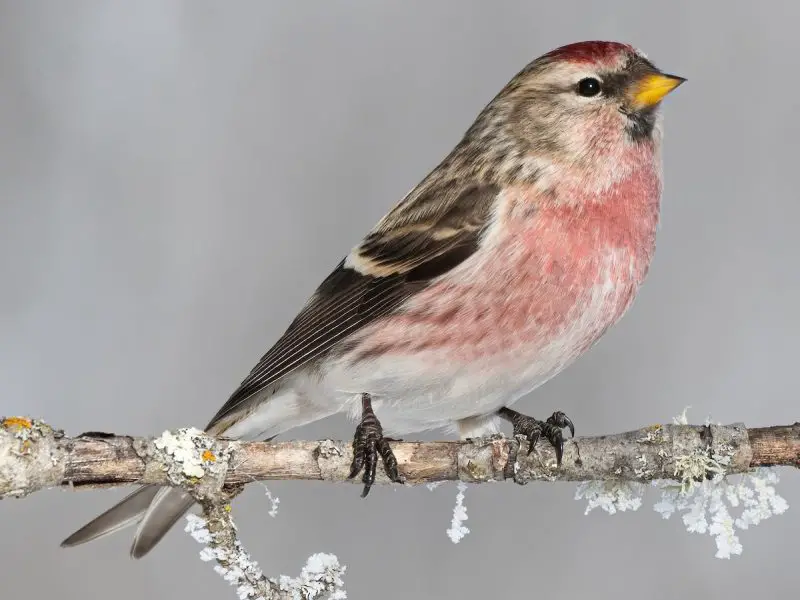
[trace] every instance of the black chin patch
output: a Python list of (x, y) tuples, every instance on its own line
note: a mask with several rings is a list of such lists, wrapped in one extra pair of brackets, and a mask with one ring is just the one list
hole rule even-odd
[(651, 107), (641, 110), (623, 111), (628, 120), (627, 131), (632, 141), (639, 142), (651, 139), (656, 120), (655, 107)]

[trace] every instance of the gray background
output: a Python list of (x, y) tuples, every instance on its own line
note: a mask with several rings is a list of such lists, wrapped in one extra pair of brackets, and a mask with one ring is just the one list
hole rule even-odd
[[(0, 414), (33, 413), (74, 434), (89, 429), (144, 435), (183, 425), (202, 426), (286, 325), (315, 286), (369, 227), (448, 151), (483, 106), (524, 63), (553, 47), (581, 39), (620, 39), (641, 47), (663, 68), (690, 78), (666, 103), (665, 194), (659, 244), (650, 277), (632, 311), (592, 352), (519, 406), (540, 415), (561, 407), (576, 420), (580, 434), (612, 433), (668, 419), (690, 403), (690, 420), (743, 421), (753, 426), (797, 421), (796, 340), (800, 336), (797, 222), (798, 57), (797, 10), (785, 2), (392, 2), (279, 3), (275, 2), (20, 2), (0, 1)], [(345, 582), (351, 598), (410, 598), (569, 595), (608, 598), (634, 594), (654, 598), (739, 597), (797, 591), (797, 531), (800, 524), (800, 475), (787, 471), (779, 488), (791, 510), (741, 535), (745, 555), (726, 562), (715, 559), (713, 539), (686, 533), (678, 520), (662, 521), (648, 503), (638, 513), (585, 515), (572, 485), (486, 486), (467, 490), (470, 535), (456, 547), (446, 538), (456, 489), (377, 489), (363, 502), (355, 486), (276, 482), (270, 487), (283, 500), (278, 518), (268, 518), (269, 502), (255, 485), (235, 505), (245, 541), (268, 573), (294, 575), (312, 551), (335, 552), (349, 567)], [(234, 598), (233, 592), (197, 555), (199, 545), (177, 529), (142, 562), (128, 559), (129, 532), (69, 551), (58, 549), (59, 540), (124, 494), (125, 490), (73, 493), (54, 491), (0, 504), (2, 597), (117, 598)], [(292, 432), (296, 438), (349, 437), (353, 427), (338, 417)]]

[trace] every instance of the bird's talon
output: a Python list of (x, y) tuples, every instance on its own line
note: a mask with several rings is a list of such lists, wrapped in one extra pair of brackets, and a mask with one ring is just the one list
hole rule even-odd
[(530, 432), (527, 438), (529, 443), (528, 456), (532, 453), (536, 446), (540, 438), (541, 434), (541, 428), (536, 424), (535, 428)]
[(566, 427), (569, 428), (571, 436), (574, 438), (575, 432), (575, 428), (573, 423), (570, 418), (566, 416), (566, 414), (561, 411), (556, 411), (548, 418), (546, 422), (557, 427), (562, 429)]
[(378, 459), (380, 455), (387, 477), (392, 481), (401, 483), (404, 481), (399, 474), (397, 462), (388, 441), (401, 441), (383, 436), (382, 427), (371, 406), (371, 400), (368, 394), (362, 394), (362, 419), (356, 430), (352, 444), (354, 455), (348, 479), (352, 479), (364, 468), (362, 479), (364, 486), (361, 497), (366, 497), (375, 481)]
[(548, 440), (555, 450), (557, 467), (561, 466), (564, 450), (564, 440), (562, 429), (569, 428), (572, 437), (574, 437), (574, 424), (562, 411), (555, 411), (546, 421), (541, 421), (504, 407), (498, 413), (501, 417), (511, 422), (514, 428), (513, 435), (525, 437), (529, 445), (527, 455), (531, 454), (542, 435)]
[(563, 436), (561, 430), (555, 430), (554, 439), (550, 440), (553, 446), (555, 451), (557, 464), (558, 469), (561, 465), (563, 456), (564, 446), (564, 441)]

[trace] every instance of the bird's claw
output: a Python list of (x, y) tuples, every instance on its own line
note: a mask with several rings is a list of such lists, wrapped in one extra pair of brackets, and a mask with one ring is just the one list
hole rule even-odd
[(379, 455), (382, 460), (386, 474), (391, 481), (400, 483), (404, 481), (398, 470), (398, 464), (389, 444), (390, 441), (399, 441), (392, 438), (384, 437), (381, 424), (372, 410), (371, 403), (368, 398), (362, 400), (364, 408), (361, 423), (357, 426), (352, 445), (354, 455), (348, 479), (353, 478), (364, 468), (362, 479), (364, 486), (361, 497), (366, 497), (375, 481), (378, 458)]
[(574, 437), (575, 430), (573, 422), (561, 411), (556, 411), (544, 422), (509, 409), (505, 408), (499, 414), (513, 423), (513, 436), (523, 436), (528, 442), (529, 446), (527, 454), (531, 455), (541, 437), (545, 437), (556, 451), (557, 467), (561, 466), (564, 449), (564, 440), (562, 429), (569, 428), (571, 437)]

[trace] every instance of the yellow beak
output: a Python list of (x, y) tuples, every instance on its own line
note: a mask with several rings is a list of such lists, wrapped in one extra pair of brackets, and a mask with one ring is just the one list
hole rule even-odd
[(663, 97), (683, 83), (686, 79), (678, 76), (663, 74), (650, 74), (639, 81), (638, 85), (634, 85), (632, 97), (635, 105), (642, 108), (652, 106), (661, 101)]

